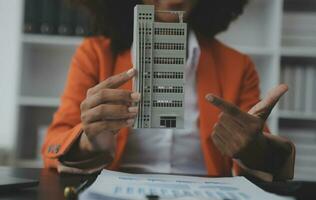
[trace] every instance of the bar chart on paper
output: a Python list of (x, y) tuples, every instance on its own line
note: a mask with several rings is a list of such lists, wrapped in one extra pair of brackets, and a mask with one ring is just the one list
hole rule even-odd
[(206, 199), (211, 200), (223, 200), (227, 199), (242, 200), (248, 200), (253, 199), (260, 200), (264, 200), (268, 199), (273, 200), (289, 200), (293, 198), (282, 197), (272, 194), (266, 192), (256, 186), (243, 177), (215, 178), (204, 178), (184, 176), (145, 174), (130, 174), (105, 170), (103, 170), (91, 187), (86, 190), (80, 197), (80, 199), (89, 199), (94, 200), (121, 199), (119, 200), (127, 199), (131, 200), (135, 199), (146, 199), (146, 195), (156, 195), (163, 199), (179, 199), (202, 200)]

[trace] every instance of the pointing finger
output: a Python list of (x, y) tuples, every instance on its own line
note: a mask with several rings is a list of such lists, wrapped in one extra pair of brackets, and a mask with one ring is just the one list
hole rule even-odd
[(245, 113), (242, 111), (236, 106), (228, 102), (227, 102), (219, 97), (216, 96), (212, 94), (208, 94), (206, 97), (207, 100), (215, 106), (221, 110), (225, 113), (230, 115), (234, 117), (243, 117)]
[(129, 70), (116, 75), (112, 76), (108, 78), (104, 81), (95, 86), (96, 87), (91, 88), (89, 93), (92, 94), (93, 94), (102, 89), (107, 89), (105, 88), (111, 89), (115, 89), (119, 87), (131, 79), (136, 75), (136, 69), (134, 68), (132, 68)]
[(257, 104), (252, 108), (250, 109), (248, 113), (252, 115), (255, 115), (259, 117), (264, 120), (266, 120), (270, 114), (272, 110), (281, 97), (288, 91), (288, 86), (285, 84), (281, 84), (269, 91), (266, 97)]

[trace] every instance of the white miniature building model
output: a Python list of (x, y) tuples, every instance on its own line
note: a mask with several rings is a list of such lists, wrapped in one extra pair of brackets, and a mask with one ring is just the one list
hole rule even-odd
[[(179, 16), (179, 22), (173, 23), (159, 22), (155, 22), (155, 9), (153, 5), (136, 5), (134, 11), (134, 60), (138, 74), (134, 80), (134, 89), (142, 95), (139, 105), (139, 113), (135, 122), (134, 128), (184, 128), (184, 70), (186, 62), (187, 36), (187, 24), (183, 22), (183, 11), (171, 11), (170, 12)], [(156, 11), (157, 12), (169, 12), (169, 11)]]

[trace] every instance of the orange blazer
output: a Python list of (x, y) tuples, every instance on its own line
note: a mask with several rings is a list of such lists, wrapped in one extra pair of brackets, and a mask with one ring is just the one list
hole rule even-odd
[[(232, 159), (222, 155), (213, 144), (210, 136), (214, 125), (218, 120), (219, 110), (210, 104), (205, 99), (206, 93), (213, 93), (238, 106), (243, 110), (247, 111), (259, 101), (259, 81), (257, 72), (249, 57), (234, 50), (228, 47), (216, 40), (208, 40), (206, 41), (200, 41), (201, 54), (197, 70), (197, 84), (198, 104), (200, 113), (199, 120), (199, 125), (201, 144), (208, 173), (211, 176), (232, 176), (232, 171), (233, 163)], [(120, 54), (114, 59), (110, 48), (110, 40), (103, 37), (86, 38), (83, 43), (77, 50), (72, 60), (66, 84), (59, 109), (55, 114), (52, 122), (48, 130), (42, 151), (45, 167), (56, 168), (59, 162), (57, 158), (66, 153), (73, 143), (80, 135), (82, 131), (80, 116), (80, 103), (85, 99), (87, 90), (106, 79), (110, 76), (127, 70), (132, 67), (131, 56), (131, 52), (127, 51)], [(117, 170), (128, 138), (128, 129), (123, 129), (118, 133), (116, 151), (114, 161), (109, 165), (109, 169)], [(131, 89), (132, 85), (131, 81), (122, 86), (123, 89)]]

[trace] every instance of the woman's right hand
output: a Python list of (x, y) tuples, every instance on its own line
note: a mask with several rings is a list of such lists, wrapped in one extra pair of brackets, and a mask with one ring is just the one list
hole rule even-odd
[(115, 136), (121, 128), (132, 127), (136, 116), (138, 112), (138, 108), (132, 106), (132, 103), (140, 101), (140, 94), (128, 90), (116, 89), (134, 77), (136, 73), (136, 69), (132, 69), (114, 76), (110, 77), (87, 91), (87, 98), (82, 102), (80, 107), (81, 111), (81, 118), (83, 129), (83, 133), (80, 138), (79, 145), (80, 150), (92, 153), (110, 151), (115, 147)]

